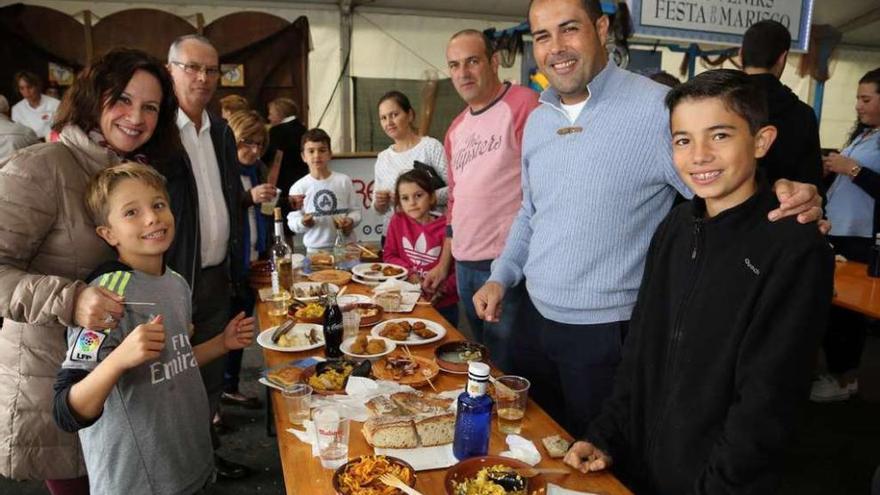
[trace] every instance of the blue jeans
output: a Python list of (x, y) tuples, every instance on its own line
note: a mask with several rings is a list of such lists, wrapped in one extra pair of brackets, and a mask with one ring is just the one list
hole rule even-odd
[(450, 323), (453, 327), (458, 328), (459, 326), (459, 315), (458, 304), (456, 303), (440, 308), (435, 308), (438, 313)]
[(478, 318), (473, 303), (473, 296), (486, 282), (490, 275), (490, 271), (471, 268), (456, 261), (456, 277), (459, 296), (464, 306), (465, 314), (475, 340), (488, 348), (491, 360), (499, 369), (510, 372), (511, 368), (511, 357), (510, 340), (513, 324), (516, 318), (518, 307), (525, 296), (525, 283), (523, 282), (506, 290), (502, 303), (502, 313), (498, 322), (486, 322)]

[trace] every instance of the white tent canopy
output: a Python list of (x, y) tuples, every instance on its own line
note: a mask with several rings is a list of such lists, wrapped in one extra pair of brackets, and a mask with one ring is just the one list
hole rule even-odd
[[(292, 21), (305, 14), (309, 20), (313, 48), (309, 58), (309, 123), (315, 125), (326, 107), (326, 114), (321, 124), (334, 138), (334, 148), (339, 151), (349, 149), (352, 123), (350, 89), (346, 84), (331, 100), (334, 86), (340, 74), (348, 43), (343, 34), (350, 22), (352, 34), (349, 76), (401, 79), (423, 79), (432, 75), (447, 77), (445, 66), (445, 44), (451, 34), (465, 28), (511, 27), (525, 20), (529, 0), (445, 0), (441, 2), (422, 0), (302, 0), (295, 2), (269, 2), (261, 0), (189, 0), (185, 5), (175, 0), (160, 0), (127, 2), (107, 1), (29, 0), (24, 3), (48, 7), (73, 15), (88, 9), (100, 18), (121, 10), (136, 8), (162, 9), (187, 19), (200, 12), (207, 23), (228, 14), (245, 10), (266, 12)], [(880, 65), (880, 4), (875, 0), (815, 0), (813, 24), (830, 24), (842, 32), (843, 39), (832, 65), (832, 77), (826, 86), (821, 130), (824, 146), (839, 146), (855, 117), (853, 106), (857, 79), (865, 72)], [(799, 78), (795, 72), (799, 55), (792, 55), (783, 79), (805, 102), (812, 103), (813, 83), (807, 78)], [(677, 75), (682, 55), (663, 51), (663, 69)], [(519, 60), (512, 69), (502, 69), (502, 79), (519, 80)], [(342, 136), (349, 136), (349, 143), (342, 143)]]

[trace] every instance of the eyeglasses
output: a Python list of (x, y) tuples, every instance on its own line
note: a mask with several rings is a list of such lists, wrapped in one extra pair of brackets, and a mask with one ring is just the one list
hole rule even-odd
[(256, 149), (258, 150), (263, 148), (264, 144), (262, 141), (253, 141), (248, 139), (238, 140), (238, 145), (242, 147), (247, 147), (252, 149)]
[(219, 67), (213, 66), (206, 66), (194, 63), (185, 63), (177, 61), (170, 61), (170, 63), (182, 69), (187, 75), (196, 75), (204, 73), (207, 78), (216, 78), (221, 75), (221, 71)]

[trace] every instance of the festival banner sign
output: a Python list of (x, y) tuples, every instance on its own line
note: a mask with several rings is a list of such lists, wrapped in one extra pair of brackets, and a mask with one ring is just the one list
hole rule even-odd
[(743, 33), (753, 24), (764, 19), (776, 20), (788, 28), (792, 38), (792, 51), (807, 51), (814, 0), (627, 0), (633, 19), (634, 33), (637, 37), (668, 39), (683, 42), (708, 43), (723, 45), (740, 45)]

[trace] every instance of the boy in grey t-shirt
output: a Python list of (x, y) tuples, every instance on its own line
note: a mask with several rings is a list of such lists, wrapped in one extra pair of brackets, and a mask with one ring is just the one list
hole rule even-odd
[(222, 334), (193, 348), (190, 344), (191, 294), (185, 279), (163, 264), (163, 255), (174, 238), (174, 224), (163, 179), (154, 169), (133, 163), (125, 163), (102, 171), (90, 184), (86, 200), (97, 225), (97, 234), (118, 250), (119, 261), (99, 268), (89, 283), (116, 293), (130, 303), (115, 329), (104, 331), (73, 327), (68, 329), (69, 350), (57, 380), (54, 410), (55, 420), (63, 430), (80, 432), (92, 495), (111, 494), (189, 495), (200, 491), (213, 478), (213, 451), (206, 419), (210, 412), (198, 367), (228, 352), (249, 345), (253, 338), (253, 318), (244, 318), (244, 312), (232, 319)]

